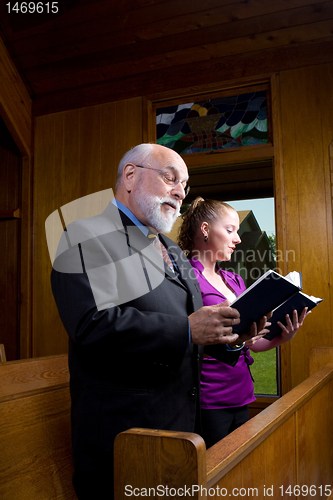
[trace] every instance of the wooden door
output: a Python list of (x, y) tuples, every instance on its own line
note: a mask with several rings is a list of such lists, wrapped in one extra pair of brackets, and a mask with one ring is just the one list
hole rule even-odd
[(20, 240), (21, 226), (19, 217), (21, 185), (21, 158), (18, 150), (2, 119), (0, 117), (0, 343), (4, 344), (7, 360), (19, 359), (20, 355), (19, 348), (20, 344), (19, 333), (19, 308), (20, 286)]

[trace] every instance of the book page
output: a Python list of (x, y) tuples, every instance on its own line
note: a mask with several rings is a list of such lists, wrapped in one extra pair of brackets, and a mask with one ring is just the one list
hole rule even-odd
[(285, 280), (286, 279), (293, 283), (301, 289), (302, 289), (302, 282), (301, 273), (296, 271), (292, 271), (285, 276)]

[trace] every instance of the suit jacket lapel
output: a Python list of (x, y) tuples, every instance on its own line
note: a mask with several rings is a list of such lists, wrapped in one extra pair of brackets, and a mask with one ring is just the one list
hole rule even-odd
[(160, 272), (168, 278), (174, 280), (181, 286), (185, 286), (177, 279), (177, 275), (171, 271), (156, 248), (152, 244), (152, 243), (148, 238), (124, 213), (119, 210), (120, 215), (124, 228), (124, 233), (126, 234), (127, 242), (129, 249), (129, 253), (137, 252)]
[(195, 276), (193, 269), (190, 263), (178, 245), (177, 245), (170, 239), (160, 234), (160, 237), (177, 266), (180, 274), (180, 279), (174, 278), (177, 282), (182, 284), (187, 290), (191, 295), (194, 310), (196, 310), (202, 306), (202, 298), (200, 288)]
[(142, 232), (123, 212), (112, 205), (111, 210), (115, 209), (118, 212), (122, 222), (130, 251), (134, 251), (138, 252), (171, 281), (187, 290), (191, 294), (193, 305), (195, 309), (201, 307), (202, 302), (200, 289), (196, 279), (191, 265), (179, 247), (170, 239), (160, 233), (160, 238), (170, 254), (179, 270), (180, 278), (176, 274), (170, 270), (155, 248), (152, 248), (153, 252), (146, 252), (147, 247), (152, 247), (148, 239)]

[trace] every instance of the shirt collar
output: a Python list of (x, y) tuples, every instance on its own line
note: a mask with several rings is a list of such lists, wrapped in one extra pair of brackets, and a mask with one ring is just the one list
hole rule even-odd
[(200, 271), (201, 272), (203, 272), (204, 268), (203, 264), (197, 259), (194, 257), (193, 257), (190, 259), (189, 260), (191, 264), (193, 268), (194, 267)]
[(128, 217), (133, 223), (136, 226), (140, 229), (145, 236), (148, 236), (149, 232), (149, 227), (141, 223), (129, 209), (119, 201), (114, 198), (113, 197), (112, 203)]

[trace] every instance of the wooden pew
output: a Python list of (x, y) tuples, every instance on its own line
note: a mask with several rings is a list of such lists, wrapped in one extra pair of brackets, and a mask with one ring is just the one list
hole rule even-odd
[(195, 434), (139, 429), (132, 429), (118, 435), (115, 444), (115, 456), (116, 500), (138, 495), (156, 497), (169, 493), (169, 498), (189, 497), (199, 499), (226, 497), (266, 498), (333, 498), (333, 414), (331, 404), (333, 397), (333, 348), (315, 348), (311, 354), (310, 370), (311, 376), (302, 383), (234, 432), (206, 451), (203, 440)]
[(70, 410), (69, 377), (66, 355), (0, 363), (0, 500), (74, 500), (76, 496), (71, 483), (72, 473), (70, 442)]
[[(141, 496), (173, 498), (188, 497), (202, 499), (224, 496), (236, 496), (264, 498), (333, 498), (333, 416), (331, 410), (333, 391), (333, 348), (319, 348), (314, 350), (311, 357), (309, 378), (233, 433), (206, 451), (202, 438), (196, 434), (142, 429), (132, 429), (117, 436), (115, 444), (115, 500)], [(72, 472), (70, 445), (70, 403), (67, 355), (0, 363), (0, 500), (72, 500), (76, 498), (71, 482)], [(308, 495), (302, 495), (302, 490), (292, 490), (298, 486), (308, 488)]]

